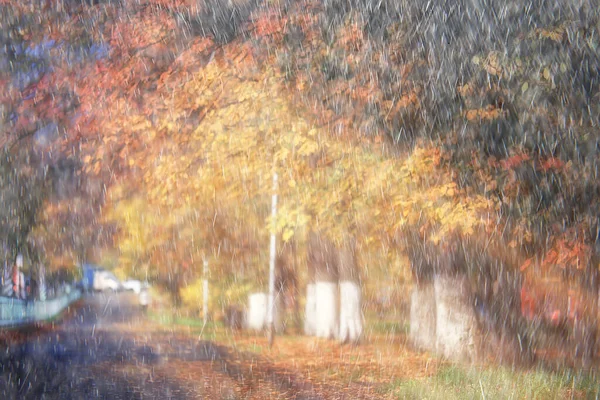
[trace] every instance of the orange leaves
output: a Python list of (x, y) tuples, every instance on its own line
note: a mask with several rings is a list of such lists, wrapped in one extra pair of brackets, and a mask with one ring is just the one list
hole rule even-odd
[[(240, 43), (234, 42), (226, 47), (223, 51), (223, 56), (230, 63), (242, 70), (246, 68), (252, 69), (253, 68), (258, 68), (257, 64), (256, 55), (253, 47), (251, 43), (245, 42)], [(249, 71), (244, 71), (245, 74)]]
[(488, 54), (484, 59), (478, 56), (474, 56), (471, 60), (473, 64), (477, 65), (484, 69), (488, 73), (498, 77), (502, 77), (507, 71), (507, 67), (505, 58), (498, 52), (493, 51)]
[(146, 59), (160, 69), (166, 68), (170, 62), (173, 57), (172, 50), (163, 43), (160, 42), (151, 44), (146, 47), (140, 49), (137, 54), (140, 57)]
[(160, 5), (166, 7), (166, 8), (175, 9), (179, 7), (191, 7), (197, 4), (196, 3), (196, 2), (192, 0), (147, 0), (146, 3), (151, 4)]
[(556, 27), (550, 28), (537, 28), (530, 34), (530, 38), (545, 39), (549, 39), (555, 42), (560, 43), (564, 38), (566, 34), (566, 27), (564, 24)]
[(147, 8), (149, 9), (143, 9), (125, 19), (118, 18), (111, 26), (109, 43), (115, 48), (143, 48), (153, 44), (162, 39), (169, 37), (176, 28), (176, 23), (174, 17), (165, 10)]
[(176, 58), (175, 63), (185, 71), (196, 70), (204, 65), (209, 59), (210, 53), (207, 53), (214, 44), (212, 40), (208, 38), (201, 38), (196, 38), (189, 44), (189, 48), (182, 51)]
[(269, 37), (274, 37), (280, 40), (283, 36), (284, 28), (288, 20), (289, 19), (276, 10), (273, 9), (263, 13), (253, 21), (254, 33), (258, 38)]
[[(589, 245), (585, 243), (581, 232), (577, 235), (574, 229), (571, 229), (562, 234), (554, 236), (551, 247), (544, 253), (538, 265), (542, 270), (543, 273), (548, 273), (557, 272), (556, 269), (561, 270), (581, 270), (585, 269), (590, 261), (591, 249)], [(523, 263), (520, 268), (522, 272), (528, 269), (535, 264), (534, 258), (530, 258)]]
[(473, 109), (465, 111), (464, 115), (468, 121), (474, 122), (484, 120), (490, 121), (496, 119), (506, 116), (506, 111), (503, 110), (492, 105), (488, 105), (487, 107), (478, 109)]
[(392, 119), (397, 113), (406, 108), (413, 107), (418, 109), (420, 106), (419, 95), (420, 97), (421, 92), (420, 88), (415, 88), (408, 93), (409, 94), (404, 95), (398, 99), (391, 101), (387, 100), (382, 103), (385, 110), (387, 110), (385, 115), (387, 120)]
[[(514, 249), (525, 244), (531, 244), (533, 240), (533, 235), (531, 229), (527, 227), (527, 222), (523, 220), (518, 224), (516, 226), (512, 232), (511, 239), (508, 244), (508, 248)], [(522, 267), (523, 269), (527, 269), (527, 265)]]
[(435, 168), (440, 164), (442, 154), (439, 148), (430, 146), (432, 147), (417, 147), (411, 155), (407, 159), (401, 171), (406, 171), (409, 175), (414, 175), (413, 179), (420, 180), (434, 172)]
[(470, 84), (464, 84), (466, 85), (458, 86), (457, 89), (458, 93), (462, 96), (464, 97), (468, 97), (474, 95), (475, 92), (472, 85)]
[(414, 105), (418, 106), (419, 104), (419, 100), (418, 96), (420, 95), (421, 91), (419, 88), (415, 88), (407, 95), (402, 96), (396, 103), (396, 107), (400, 108), (404, 108), (410, 106), (410, 105)]
[(347, 51), (357, 51), (361, 49), (363, 45), (364, 39), (364, 35), (362, 29), (355, 23), (348, 23), (340, 29), (338, 33), (341, 46)]
[(573, 239), (569, 240), (564, 238), (558, 238), (555, 242), (554, 246), (545, 254), (542, 261), (542, 265), (547, 267), (552, 266), (557, 266), (563, 269), (572, 268), (579, 270), (584, 268), (587, 264), (590, 250), (589, 246), (584, 243), (580, 240)]
[(299, 92), (303, 92), (308, 89), (308, 88), (310, 84), (309, 80), (306, 74), (304, 73), (298, 73), (295, 80), (295, 87)]
[(519, 268), (519, 270), (522, 272), (526, 271), (532, 264), (533, 266), (534, 258), (528, 258)]
[[(368, 80), (365, 84), (357, 84), (352, 87), (347, 87), (345, 82), (341, 81), (337, 83), (337, 89), (334, 89), (337, 95), (348, 94), (352, 99), (361, 101), (366, 102), (376, 99), (380, 98), (381, 94), (377, 91), (376, 86), (376, 82), (372, 80)], [(352, 81), (355, 85), (356, 80)]]

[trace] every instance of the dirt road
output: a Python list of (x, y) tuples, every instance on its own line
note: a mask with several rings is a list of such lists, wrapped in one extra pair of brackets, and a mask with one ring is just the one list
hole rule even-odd
[[(230, 348), (184, 335), (153, 331), (155, 326), (144, 317), (133, 294), (89, 295), (63, 319), (63, 323), (29, 332), (19, 340), (0, 344), (0, 399), (179, 399), (196, 398), (223, 399), (250, 398), (255, 399), (278, 398), (310, 399), (331, 398), (295, 373), (276, 368), (256, 354), (235, 352)], [(339, 393), (332, 397), (345, 398)]]

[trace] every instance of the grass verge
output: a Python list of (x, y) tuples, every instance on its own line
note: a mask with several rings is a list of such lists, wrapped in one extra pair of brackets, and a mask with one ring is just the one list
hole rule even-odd
[(401, 399), (523, 399), (599, 398), (600, 386), (595, 376), (587, 373), (575, 373), (571, 371), (556, 373), (538, 370), (524, 371), (516, 371), (501, 367), (493, 367), (482, 369), (454, 366), (441, 367), (434, 375), (423, 379), (407, 379), (397, 380), (390, 385), (388, 392)]
[(201, 319), (178, 315), (174, 312), (165, 313), (149, 312), (149, 319), (169, 329), (178, 328), (202, 339), (230, 346), (240, 351), (247, 351), (265, 356), (277, 366), (298, 371), (314, 380), (347, 387), (370, 385), (383, 398), (416, 399), (529, 399), (600, 398), (600, 385), (594, 372), (578, 372), (566, 368), (562, 371), (554, 372), (540, 369), (516, 370), (501, 366), (465, 366), (450, 364), (432, 355), (415, 351), (406, 345), (407, 322), (398, 321), (385, 321), (368, 317), (365, 332), (365, 342), (358, 346), (341, 346), (336, 342), (295, 335), (276, 336), (274, 348), (270, 350), (265, 336), (227, 330), (220, 322), (209, 322), (205, 325)]

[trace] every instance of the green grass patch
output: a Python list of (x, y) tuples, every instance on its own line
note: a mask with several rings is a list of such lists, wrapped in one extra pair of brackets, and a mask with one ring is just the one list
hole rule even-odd
[(171, 326), (186, 327), (190, 328), (189, 334), (198, 335), (201, 339), (215, 341), (219, 341), (225, 339), (227, 335), (226, 329), (221, 322), (215, 321), (210, 321), (205, 324), (203, 319), (184, 316), (174, 313), (157, 312), (151, 311), (147, 314), (149, 319), (163, 326)]
[(372, 319), (366, 321), (365, 328), (366, 330), (376, 334), (393, 334), (406, 335), (409, 331), (409, 327), (408, 323), (398, 321), (380, 320)]
[(503, 367), (485, 369), (465, 368), (454, 366), (448, 366), (440, 369), (434, 376), (423, 379), (410, 379), (398, 380), (390, 385), (390, 392), (400, 399), (544, 399), (585, 398), (598, 398), (600, 387), (596, 377), (588, 374), (566, 371), (562, 373), (554, 373), (543, 371), (516, 371)]
[(365, 315), (365, 322), (364, 326), (366, 333), (389, 335), (389, 334), (406, 335), (409, 331), (409, 321), (387, 316), (382, 317), (373, 312), (367, 312)]

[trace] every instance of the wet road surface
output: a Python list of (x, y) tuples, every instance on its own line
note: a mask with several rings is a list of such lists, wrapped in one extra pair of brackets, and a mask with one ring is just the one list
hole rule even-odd
[(183, 335), (152, 332), (153, 326), (143, 315), (133, 294), (88, 295), (65, 316), (63, 321), (51, 328), (45, 327), (27, 333), (25, 340), (9, 343), (0, 343), (0, 399), (186, 399), (190, 398), (225, 399), (254, 399), (277, 398), (310, 399), (331, 398), (320, 393), (312, 384), (293, 373), (275, 368), (254, 353), (238, 353), (227, 347)]

